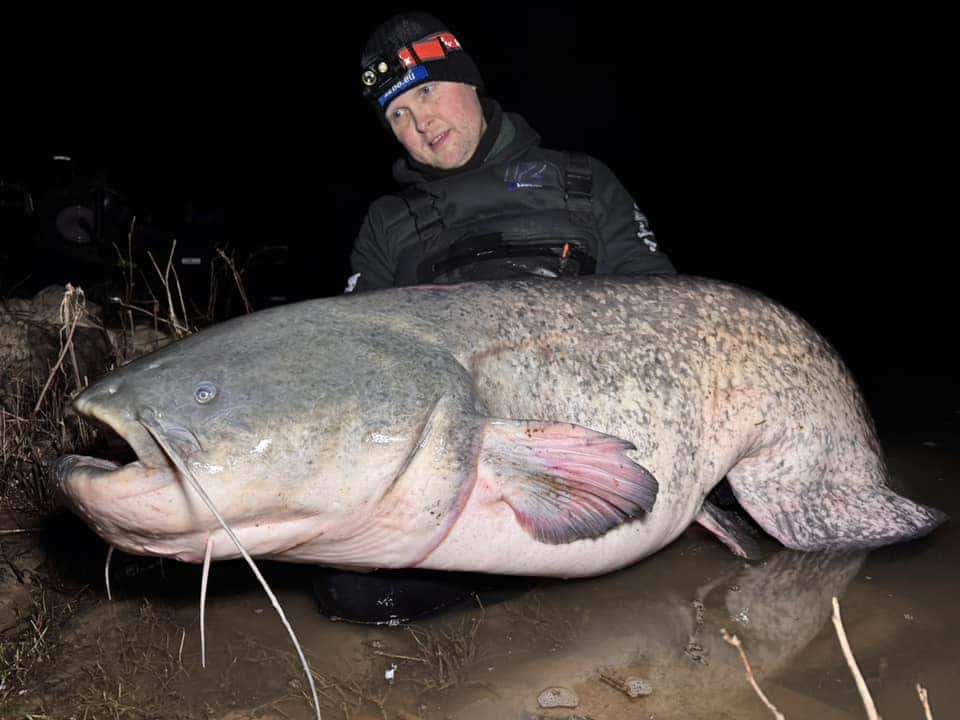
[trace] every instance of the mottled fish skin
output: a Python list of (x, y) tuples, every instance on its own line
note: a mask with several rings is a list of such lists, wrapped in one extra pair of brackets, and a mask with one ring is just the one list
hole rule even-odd
[[(210, 493), (255, 544), (255, 553), (285, 560), (359, 567), (420, 567), (566, 576), (599, 574), (635, 561), (674, 540), (697, 516), (709, 491), (726, 475), (739, 501), (761, 526), (789, 547), (800, 549), (871, 547), (925, 535), (944, 519), (940, 512), (914, 504), (889, 490), (882, 453), (858, 387), (833, 349), (803, 320), (758, 293), (713, 280), (686, 277), (590, 278), (555, 281), (513, 281), (394, 289), (282, 306), (223, 323), (121, 369), (93, 385), (77, 400), (77, 409), (115, 426), (144, 458), (158, 454), (135, 428), (137, 413), (154, 408), (192, 451)], [(486, 422), (507, 419), (573, 424), (629, 442), (628, 457), (658, 484), (653, 509), (599, 536), (545, 544), (523, 529), (483, 459)], [(176, 493), (148, 495), (157, 513), (134, 517), (111, 508), (103, 468), (64, 463), (76, 475), (57, 478), (64, 493), (101, 534), (135, 552), (166, 554), (197, 562), (208, 534), (219, 538), (215, 524)], [(204, 380), (219, 388), (216, 399), (198, 406), (193, 391)], [(218, 539), (216, 557), (230, 557), (232, 550)]]

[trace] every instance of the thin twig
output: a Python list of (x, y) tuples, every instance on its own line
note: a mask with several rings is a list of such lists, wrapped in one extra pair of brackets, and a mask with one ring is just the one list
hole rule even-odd
[(126, 286), (127, 296), (128, 302), (132, 297), (132, 292), (134, 285), (134, 269), (132, 249), (132, 239), (134, 232), (137, 217), (135, 215), (131, 220), (130, 227), (127, 240), (128, 240), (128, 274)]
[[(168, 261), (164, 272), (162, 276), (163, 285), (167, 295), (168, 309), (169, 314), (172, 320), (176, 318), (176, 312), (170, 285), (169, 276), (172, 267), (177, 239), (173, 239), (170, 252), (168, 256)], [(183, 318), (184, 328), (187, 319)], [(150, 260), (153, 260), (152, 255)]]
[[(184, 325), (186, 326), (188, 333), (190, 330), (190, 325), (188, 313), (185, 304), (181, 286), (178, 274), (175, 269), (173, 270), (174, 280), (175, 280), (182, 313)], [(172, 264), (173, 256), (173, 249), (171, 249), (170, 263)], [(176, 240), (174, 240), (174, 248), (175, 246)]]
[(241, 277), (233, 261), (220, 247), (215, 250), (223, 259), (232, 272), (238, 291), (244, 304), (246, 313), (249, 314), (253, 312), (253, 308), (249, 302), (243, 285)]
[(758, 696), (771, 712), (777, 720), (785, 720), (785, 717), (767, 697), (760, 688), (755, 679), (752, 670), (741, 642), (736, 635), (731, 636), (725, 629), (721, 629), (721, 633), (724, 640), (738, 650), (743, 663), (748, 681)]
[(933, 715), (929, 703), (927, 690), (917, 682), (916, 689), (925, 713), (925, 720), (933, 720)]
[[(68, 289), (60, 305), (60, 319), (61, 323), (60, 336), (62, 343), (65, 329), (69, 325), (73, 329), (83, 314), (84, 308), (84, 300), (81, 289), (79, 302), (74, 303)], [(75, 388), (78, 392), (83, 385), (80, 377), (79, 366), (76, 358), (75, 349), (72, 342), (66, 342), (69, 352), (74, 372), (75, 384)], [(70, 334), (72, 337), (72, 329)]]
[(428, 660), (422, 657), (416, 657), (404, 655), (383, 652), (375, 649), (372, 654), (393, 659), (397, 659), (406, 660), (424, 663), (428, 663)]
[(832, 619), (844, 656), (853, 675), (867, 713), (869, 720), (882, 720), (877, 712), (875, 705), (854, 657), (845, 633), (840, 614), (838, 599), (835, 595), (832, 599), (833, 611)]
[(116, 297), (113, 301), (120, 307), (126, 309), (129, 311), (136, 311), (154, 319), (158, 322), (171, 327), (175, 332), (179, 329), (178, 325), (173, 324), (168, 320), (157, 315), (156, 313), (134, 305), (128, 304)]
[(42, 532), (43, 528), (19, 528), (17, 529), (0, 530), (0, 536), (19, 534), (33, 533)]
[(174, 238), (165, 272), (161, 271), (155, 259), (149, 250), (147, 254), (155, 270), (160, 277), (167, 297), (168, 313), (170, 324), (178, 338), (190, 334), (185, 324), (187, 319), (183, 319), (184, 325), (180, 324), (176, 315), (176, 311), (170, 286), (169, 277), (176, 245), (176, 241)]
[[(52, 369), (42, 390), (33, 411), (33, 415), (36, 415), (43, 403), (44, 397), (63, 361), (67, 353), (72, 347), (72, 341), (76, 326), (82, 314), (82, 311), (77, 313), (72, 317), (66, 339), (63, 344), (57, 361)], [(78, 304), (82, 309), (83, 297), (83, 291), (77, 287), (76, 291), (70, 284), (67, 284), (63, 302), (67, 302), (67, 299), (74, 297), (76, 293), (80, 298)]]

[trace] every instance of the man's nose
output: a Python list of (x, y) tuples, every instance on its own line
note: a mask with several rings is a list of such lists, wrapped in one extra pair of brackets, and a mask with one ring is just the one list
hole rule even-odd
[(414, 112), (414, 119), (417, 130), (422, 133), (427, 131), (433, 122), (434, 114), (429, 108), (422, 108)]

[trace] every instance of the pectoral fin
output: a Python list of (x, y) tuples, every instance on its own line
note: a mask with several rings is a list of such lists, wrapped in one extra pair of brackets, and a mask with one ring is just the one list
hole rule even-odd
[(497, 484), (502, 498), (513, 510), (521, 526), (533, 537), (542, 543), (559, 544), (603, 536), (609, 530), (653, 510), (659, 485), (651, 473), (625, 455), (635, 447), (625, 440), (569, 423), (497, 420), (486, 423), (480, 461), (484, 475)]

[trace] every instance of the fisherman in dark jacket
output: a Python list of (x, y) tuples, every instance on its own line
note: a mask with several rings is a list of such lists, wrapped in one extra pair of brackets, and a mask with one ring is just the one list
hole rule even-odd
[[(351, 255), (353, 272), (347, 291), (419, 284), (531, 276), (555, 277), (595, 273), (632, 275), (675, 272), (668, 258), (660, 251), (644, 216), (620, 182), (604, 164), (585, 155), (540, 149), (538, 136), (518, 114), (504, 113), (496, 102), (481, 95), (483, 84), (476, 66), (444, 24), (423, 12), (393, 17), (373, 33), (362, 56), (363, 95), (374, 105), (382, 123), (395, 135), (408, 154), (394, 165), (394, 178), (406, 187), (395, 195), (379, 198), (370, 208)], [(500, 597), (527, 586), (528, 580), (449, 572), (399, 570), (359, 573), (333, 568), (316, 568), (312, 581), (321, 610), (331, 616), (365, 622), (396, 622), (409, 620), (490, 589)]]
[(408, 153), (394, 164), (394, 178), (406, 187), (396, 195), (385, 196), (372, 203), (350, 256), (353, 272), (347, 290), (537, 275), (549, 277), (592, 273), (628, 275), (675, 272), (670, 260), (660, 251), (643, 213), (609, 168), (589, 155), (541, 149), (538, 136), (518, 114), (504, 112), (494, 100), (483, 97), (483, 81), (474, 63), (442, 21), (424, 13), (408, 13), (392, 17), (373, 33), (362, 56), (363, 93)]

